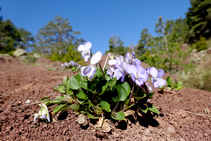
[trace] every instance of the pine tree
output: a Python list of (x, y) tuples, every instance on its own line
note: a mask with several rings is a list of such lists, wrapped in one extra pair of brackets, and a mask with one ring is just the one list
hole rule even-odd
[(188, 27), (188, 36), (189, 42), (196, 42), (202, 36), (208, 39), (209, 38), (211, 37), (211, 4), (211, 0), (191, 0), (190, 3), (191, 3), (191, 7), (189, 8), (187, 13), (186, 14), (186, 20)]

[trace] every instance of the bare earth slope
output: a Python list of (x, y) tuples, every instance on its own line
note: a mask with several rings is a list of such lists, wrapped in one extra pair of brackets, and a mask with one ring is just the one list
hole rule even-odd
[[(204, 91), (185, 88), (174, 94), (160, 94), (156, 92), (152, 101), (153, 104), (158, 107), (161, 113), (158, 117), (153, 120), (142, 120), (138, 122), (130, 124), (130, 125), (127, 129), (117, 127), (112, 133), (107, 133), (102, 136), (98, 135), (89, 128), (84, 129), (79, 126), (76, 122), (77, 115), (71, 110), (60, 113), (53, 117), (54, 121), (47, 123), (44, 121), (33, 122), (34, 114), (39, 112), (39, 108), (36, 104), (24, 107), (22, 103), (29, 99), (33, 101), (38, 100), (42, 97), (47, 96), (54, 97), (59, 95), (59, 93), (53, 91), (52, 87), (63, 81), (62, 80), (66, 75), (70, 76), (75, 75), (71, 72), (63, 71), (49, 71), (45, 68), (41, 66), (28, 66), (19, 62), (16, 60), (11, 60), (10, 62), (2, 61), (0, 63), (0, 139), (5, 141), (20, 140), (78, 140), (76, 141), (85, 140), (125, 140), (129, 141), (140, 140), (146, 141), (150, 140), (159, 141), (157, 140), (196, 141), (207, 141), (211, 140), (211, 117), (205, 116), (203, 109), (208, 107), (211, 111), (211, 93)], [(49, 109), (50, 113), (53, 109), (52, 105)], [(186, 111), (192, 112), (192, 113), (184, 112)], [(199, 115), (193, 114), (194, 113), (200, 114)]]

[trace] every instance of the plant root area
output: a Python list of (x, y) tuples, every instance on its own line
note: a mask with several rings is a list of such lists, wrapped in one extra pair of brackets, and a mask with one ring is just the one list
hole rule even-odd
[[(211, 141), (211, 115), (209, 109), (211, 112), (211, 93), (206, 91), (184, 88), (176, 92), (160, 94), (156, 88), (155, 93), (153, 98), (150, 102), (158, 108), (161, 114), (152, 118), (140, 118), (136, 121), (122, 122), (116, 122), (114, 127), (110, 133), (103, 133), (96, 130), (94, 131), (91, 125), (82, 128), (76, 121), (78, 115), (70, 109), (56, 114), (52, 117), (50, 124), (46, 121), (38, 120), (34, 123), (34, 114), (39, 112), (39, 107), (36, 103), (41, 97), (55, 97), (61, 95), (54, 91), (53, 87), (61, 83), (65, 76), (72, 77), (75, 73), (68, 71), (48, 71), (48, 68), (43, 65), (28, 66), (15, 59), (9, 59), (9, 61), (1, 58), (0, 63), (0, 140), (5, 141), (11, 141), (15, 140), (19, 141), (36, 140), (42, 141), (40, 140), (69, 141), (80, 141), (84, 140), (91, 141), (97, 140), (130, 141), (200, 141)], [(49, 106), (49, 112), (51, 112), (55, 106)], [(24, 103), (28, 100), (30, 100), (30, 104)]]

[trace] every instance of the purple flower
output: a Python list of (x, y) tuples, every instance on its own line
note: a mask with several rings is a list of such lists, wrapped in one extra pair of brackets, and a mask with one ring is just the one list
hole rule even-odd
[(129, 64), (132, 64), (133, 60), (129, 52), (127, 52), (124, 57), (125, 61)]
[(115, 69), (113, 77), (116, 77), (118, 81), (120, 78), (122, 83), (124, 81), (125, 73), (124, 69), (120, 66), (118, 65), (115, 66), (116, 69)]
[(102, 57), (102, 53), (99, 51), (93, 55), (90, 61), (90, 65), (88, 66), (81, 67), (81, 74), (82, 76), (86, 76), (92, 79), (96, 71), (96, 67), (94, 65), (98, 63), (101, 59)]
[(92, 43), (90, 42), (85, 42), (85, 44), (83, 45), (79, 45), (78, 47), (78, 51), (80, 51), (83, 58), (84, 58), (85, 62), (88, 61), (90, 54), (90, 49), (92, 45)]
[(146, 82), (148, 78), (148, 74), (147, 74), (145, 69), (144, 68), (140, 66), (128, 65), (124, 65), (124, 68), (128, 74), (130, 74), (133, 81), (139, 86), (140, 86), (145, 82)]
[(157, 69), (155, 67), (151, 67), (149, 70), (149, 74), (150, 73), (152, 77), (152, 81), (154, 88), (161, 87), (165, 85), (166, 85), (166, 81), (165, 80), (161, 78), (164, 74), (164, 70), (162, 69), (161, 68), (158, 72)]
[(40, 108), (41, 107), (38, 114), (33, 114), (35, 115), (34, 118), (34, 123), (35, 123), (37, 118), (44, 119), (42, 120), (47, 119), (48, 121), (49, 122), (50, 122), (50, 118), (49, 113), (47, 107), (44, 103), (39, 104)]
[(113, 76), (115, 69), (111, 67), (109, 68), (107, 68), (107, 73), (112, 79), (113, 77)]

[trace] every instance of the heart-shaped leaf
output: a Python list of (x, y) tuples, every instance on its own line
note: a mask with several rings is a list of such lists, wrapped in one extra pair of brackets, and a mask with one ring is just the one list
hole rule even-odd
[(67, 75), (63, 80), (63, 85), (66, 86), (69, 79)]
[(122, 111), (118, 111), (120, 112), (115, 113), (115, 116), (111, 115), (112, 119), (119, 120), (124, 120), (125, 116), (123, 112)]
[(76, 90), (80, 88), (80, 81), (81, 81), (80, 77), (76, 76), (72, 76), (68, 81), (66, 86), (67, 90), (71, 89)]
[(151, 105), (148, 109), (154, 113), (155, 113), (159, 115), (160, 113), (158, 109), (153, 105)]
[(130, 85), (126, 82), (124, 82), (124, 83), (120, 85), (123, 87), (124, 87), (127, 93), (127, 97), (130, 93), (131, 89)]
[(102, 109), (108, 112), (111, 112), (110, 105), (107, 101), (102, 101), (98, 104), (102, 107)]
[(73, 104), (69, 106), (72, 110), (77, 111), (81, 110), (80, 109), (80, 106), (76, 104)]
[(125, 88), (120, 85), (119, 85), (115, 88), (117, 89), (118, 95), (112, 98), (112, 99), (114, 102), (121, 101), (125, 101), (128, 95), (127, 94), (127, 90), (126, 92)]
[(54, 109), (52, 113), (53, 114), (55, 114), (59, 112), (60, 111), (67, 109), (68, 104), (59, 104), (61, 105), (57, 105)]
[(83, 100), (87, 100), (88, 98), (88, 97), (85, 93), (81, 92), (76, 95), (76, 96), (81, 99)]

